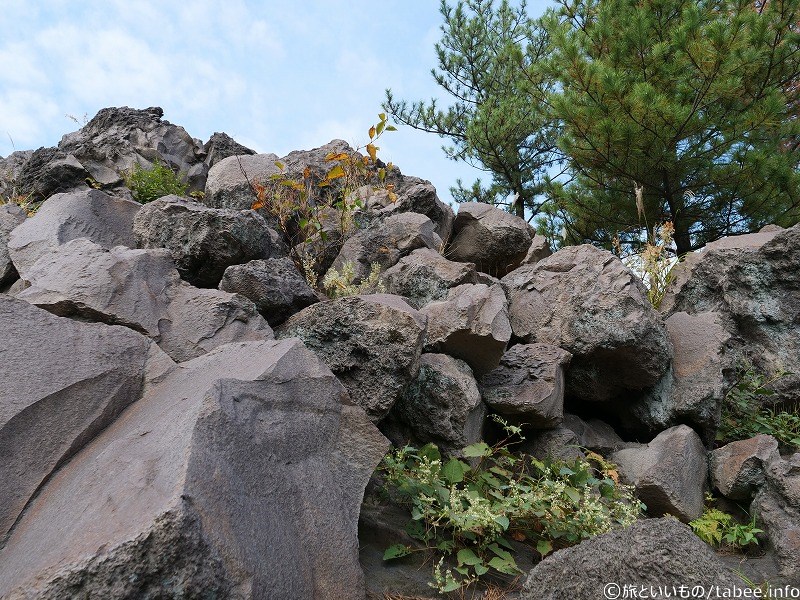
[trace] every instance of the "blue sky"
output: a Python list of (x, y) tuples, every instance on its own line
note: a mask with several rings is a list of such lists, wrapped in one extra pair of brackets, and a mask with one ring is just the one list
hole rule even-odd
[[(215, 131), (223, 131), (255, 150), (283, 155), (292, 150), (318, 147), (337, 137), (359, 145), (367, 141), (366, 131), (376, 119), (387, 86), (400, 98), (411, 100), (440, 96), (429, 70), (435, 66), (434, 43), (440, 38), (441, 19), (438, 0), (418, 0), (370, 2), (363, 0), (314, 0), (302, 2), (229, 0), (180, 2), (144, 0), (2, 0), (0, 11), (0, 156), (7, 156), (11, 151), (57, 145), (61, 136), (79, 127), (65, 115), (89, 118), (106, 106), (163, 107), (166, 119), (204, 141)], [(440, 148), (444, 141), (436, 136), (401, 127), (381, 139), (379, 156), (398, 165), (403, 173), (431, 180), (444, 200), (450, 200), (448, 189), (459, 176), (467, 183), (484, 174), (463, 164), (447, 160)], [(529, 14), (538, 16), (551, 2), (536, 0), (529, 3)]]

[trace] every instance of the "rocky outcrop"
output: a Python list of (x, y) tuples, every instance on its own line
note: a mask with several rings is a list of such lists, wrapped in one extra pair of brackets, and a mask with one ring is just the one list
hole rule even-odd
[(260, 215), (251, 210), (229, 210), (208, 208), (202, 204), (170, 195), (143, 206), (135, 217), (133, 227), (137, 248), (168, 248), (181, 278), (198, 287), (217, 287), (227, 267), (241, 264), (254, 260), (285, 256), (286, 250), (277, 232), (271, 229)]
[[(343, 387), (323, 364), (297, 340), (231, 344), (185, 365), (167, 370), (136, 403), (52, 477), (19, 520), (0, 553), (0, 594), (3, 598), (146, 597), (333, 598), (364, 598), (364, 581), (358, 561), (357, 520), (364, 486), (388, 445), (360, 409), (351, 404)], [(300, 541), (315, 539), (315, 552), (308, 552)]]
[(254, 155), (254, 151), (240, 144), (225, 133), (215, 132), (203, 146), (203, 150), (206, 156), (204, 162), (209, 168), (228, 157), (235, 156)]
[(24, 222), (27, 217), (26, 212), (14, 203), (0, 205), (0, 288), (17, 279), (18, 275), (17, 271), (12, 262), (9, 254), (8, 243), (11, 231)]
[(607, 401), (624, 394), (628, 396), (656, 385), (669, 367), (672, 350), (665, 327), (660, 316), (650, 305), (641, 281), (612, 254), (589, 245), (566, 247), (533, 265), (525, 265), (501, 279), (509, 294), (509, 317), (514, 335), (526, 343), (545, 343), (563, 348), (573, 355), (567, 374), (567, 395), (579, 401)]
[(274, 154), (254, 154), (256, 155), (232, 156), (223, 159), (214, 164), (209, 170), (204, 193), (203, 203), (209, 207), (216, 208), (238, 210), (246, 210), (251, 208), (257, 198), (253, 187), (255, 183), (262, 184), (266, 183), (272, 175), (280, 174), (280, 169), (274, 165), (281, 160)]
[(18, 297), (58, 315), (126, 326), (151, 338), (176, 361), (181, 362), (197, 357), (220, 345), (236, 341), (272, 339), (272, 331), (251, 302), (244, 297), (215, 290), (198, 289), (182, 281), (167, 250), (134, 250), (124, 247), (104, 248), (85, 239), (74, 239), (39, 259), (25, 274), (30, 286), (17, 294)]
[(90, 190), (55, 195), (41, 205), (34, 217), (23, 223), (12, 231), (9, 238), (8, 249), (12, 262), (24, 280), (27, 276), (27, 271), (39, 258), (71, 240), (85, 238), (106, 248), (117, 246), (136, 247), (133, 232), (133, 221), (141, 206), (134, 201), (111, 196), (101, 191)]
[(314, 304), (295, 314), (275, 331), (279, 338), (298, 337), (326, 363), (348, 390), (354, 402), (363, 408), (373, 421), (379, 421), (387, 414), (417, 373), (426, 327), (426, 317), (413, 309), (399, 297), (385, 294), (375, 294), (346, 298)]
[(496, 276), (501, 277), (518, 267), (525, 258), (532, 242), (532, 234), (525, 220), (490, 205), (479, 203), (461, 203), (453, 227), (452, 238), (445, 253), (449, 259), (459, 262), (473, 262), (478, 270)]
[(704, 506), (704, 493), (708, 476), (708, 465), (707, 454), (699, 435), (686, 425), (679, 425), (662, 432), (646, 446), (626, 448), (612, 454), (611, 460), (618, 465), (621, 475), (636, 487), (637, 496), (646, 504), (649, 515), (654, 516), (669, 514), (677, 517), (686, 523), (701, 516)]
[[(532, 570), (525, 583), (521, 598), (525, 600), (594, 600), (605, 597), (621, 597), (626, 586), (645, 586), (648, 597), (656, 599), (671, 598), (673, 587), (686, 586), (690, 590), (697, 586), (719, 586), (720, 590), (743, 592), (747, 588), (742, 580), (716, 557), (710, 547), (705, 544), (685, 525), (671, 518), (641, 520), (627, 528), (598, 536), (577, 546), (558, 551), (546, 558)], [(650, 595), (651, 585), (654, 593)]]
[(778, 458), (778, 442), (772, 436), (760, 435), (753, 438), (731, 442), (709, 453), (711, 485), (718, 490), (724, 497), (734, 500), (750, 500), (754, 494), (765, 482), (765, 466), (774, 458)]
[(425, 345), (426, 352), (443, 352), (466, 361), (478, 377), (497, 367), (511, 335), (511, 329), (509, 325), (506, 298), (500, 285), (488, 286), (484, 284), (466, 284), (450, 289), (446, 300), (427, 304), (421, 311), (428, 319), (428, 329)]

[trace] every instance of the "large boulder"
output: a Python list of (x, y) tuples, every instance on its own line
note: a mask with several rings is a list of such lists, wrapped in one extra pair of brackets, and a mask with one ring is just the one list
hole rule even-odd
[(426, 352), (445, 353), (463, 360), (469, 364), (475, 374), (479, 376), (497, 367), (511, 336), (505, 293), (499, 284), (488, 286), (484, 284), (464, 284), (451, 289), (448, 293), (447, 299), (427, 304), (420, 311), (428, 317), (428, 331), (425, 344)]
[(434, 223), (426, 216), (416, 213), (398, 213), (358, 231), (345, 242), (331, 267), (341, 273), (346, 263), (352, 264), (355, 276), (352, 282), (357, 283), (370, 274), (373, 264), (377, 264), (383, 271), (396, 264), (400, 259), (419, 248), (428, 248), (438, 250), (442, 244), (441, 238), (436, 234)]
[(13, 203), (0, 205), (0, 288), (13, 281), (18, 277), (18, 273), (11, 260), (8, 248), (8, 243), (11, 231), (24, 222), (27, 217), (27, 213), (20, 207)]
[(420, 308), (431, 302), (446, 299), (449, 290), (460, 285), (478, 283), (475, 267), (472, 263), (461, 263), (448, 260), (433, 248), (419, 248), (382, 273), (381, 280), (385, 285), (387, 292), (405, 297), (412, 304)]
[(151, 342), (141, 335), (124, 328), (77, 322), (59, 317), (4, 294), (0, 294), (0, 391), (0, 490), (0, 545), (28, 502), (43, 483), (62, 465), (119, 415), (126, 406), (138, 399), (144, 380), (144, 370)]
[(710, 547), (703, 542), (685, 525), (671, 518), (641, 520), (626, 528), (601, 535), (570, 548), (560, 550), (547, 557), (530, 572), (520, 596), (522, 600), (596, 600), (600, 598), (624, 598), (625, 589), (638, 591), (643, 585), (648, 598), (661, 600), (675, 597), (673, 590), (687, 589), (687, 594), (696, 587), (704, 592), (717, 586), (721, 592), (751, 591), (737, 574), (723, 564)]
[(252, 155), (256, 152), (240, 144), (224, 132), (215, 132), (203, 146), (203, 150), (205, 154), (205, 164), (210, 168), (227, 157), (236, 156)]
[(236, 341), (273, 339), (272, 330), (250, 301), (243, 297), (216, 290), (196, 288), (181, 280), (167, 250), (148, 250), (119, 247), (106, 249), (85, 239), (75, 239), (61, 246), (35, 263), (25, 274), (29, 286), (17, 294), (18, 297), (58, 315), (127, 326), (151, 338), (176, 361), (181, 362), (197, 357), (222, 344)]
[(734, 500), (750, 500), (756, 492), (765, 482), (765, 467), (773, 458), (778, 458), (778, 441), (770, 435), (759, 435), (749, 439), (734, 441), (710, 452), (710, 473), (712, 485), (725, 497)]
[(564, 371), (571, 358), (571, 354), (563, 349), (545, 344), (519, 344), (512, 347), (503, 354), (498, 367), (481, 377), (481, 390), (485, 402), (498, 413), (536, 428), (552, 428), (559, 424), (563, 417), (564, 391)]
[(623, 478), (635, 486), (638, 497), (646, 504), (649, 516), (670, 514), (687, 523), (701, 516), (704, 508), (704, 495), (708, 474), (708, 461), (705, 447), (696, 432), (686, 425), (679, 425), (662, 432), (646, 446), (625, 448), (612, 454), (611, 459), (618, 466)]
[(10, 257), (21, 277), (25, 280), (27, 271), (39, 258), (72, 239), (85, 238), (106, 248), (117, 246), (135, 247), (133, 228), (134, 219), (141, 206), (134, 201), (112, 196), (97, 190), (89, 190), (54, 195), (41, 205), (33, 218), (27, 220), (11, 232), (8, 243)]
[(501, 279), (509, 294), (509, 316), (514, 336), (527, 343), (545, 343), (563, 348), (574, 355), (567, 373), (567, 395), (579, 401), (607, 401), (623, 395), (628, 396), (656, 385), (668, 369), (672, 355), (672, 348), (660, 315), (651, 306), (641, 281), (611, 253), (589, 245), (566, 247), (533, 265), (524, 265)]
[(285, 256), (286, 252), (278, 233), (271, 229), (260, 215), (251, 210), (236, 210), (214, 209), (199, 203), (170, 195), (143, 206), (136, 215), (133, 227), (137, 248), (168, 248), (182, 278), (198, 287), (217, 287), (227, 267), (245, 263), (251, 260)]
[(375, 294), (345, 298), (314, 304), (294, 315), (275, 330), (279, 338), (298, 337), (326, 363), (347, 388), (353, 401), (364, 409), (373, 421), (379, 421), (387, 414), (417, 373), (426, 327), (426, 318), (399, 297), (385, 294)]
[(237, 293), (253, 301), (257, 309), (273, 327), (283, 323), (287, 318), (306, 307), (319, 301), (317, 294), (309, 285), (290, 258), (284, 257), (265, 260), (254, 260), (242, 265), (234, 265), (227, 268), (219, 285), (219, 289), (231, 293)]
[(210, 207), (215, 208), (242, 210), (250, 209), (257, 199), (253, 186), (255, 184), (264, 184), (272, 176), (280, 173), (280, 169), (274, 164), (281, 161), (276, 154), (256, 154), (239, 156), (235, 155), (224, 158), (213, 165), (209, 170), (204, 193), (203, 203)]
[(421, 443), (434, 442), (445, 452), (453, 454), (470, 444), (481, 441), (486, 410), (471, 370), (464, 361), (442, 354), (425, 354), (421, 355), (417, 376), (409, 384), (400, 400), (396, 403), (392, 411), (400, 420), (409, 426), (416, 440)]
[(725, 360), (727, 366), (732, 369), (743, 360), (752, 363), (759, 372), (770, 375), (778, 371), (790, 372), (772, 385), (777, 394), (769, 399), (790, 405), (800, 401), (800, 336), (797, 331), (800, 320), (800, 268), (800, 224), (789, 229), (771, 228), (760, 233), (724, 238), (709, 244), (700, 252), (690, 254), (674, 269), (675, 279), (661, 304), (661, 310), (670, 315), (681, 311), (691, 314), (714, 311), (720, 314), (722, 325), (731, 336), (730, 349)]
[[(389, 445), (358, 407), (352, 406), (343, 387), (317, 357), (296, 340), (230, 344), (186, 364), (166, 370), (147, 393), (48, 480), (20, 518), (0, 553), (0, 597), (15, 600), (26, 598), (283, 598), (364, 599), (364, 578), (358, 560), (357, 519), (367, 480)], [(310, 552), (305, 540), (315, 540)]]
[(501, 277), (519, 266), (525, 258), (532, 241), (531, 231), (525, 220), (488, 204), (476, 203), (461, 203), (453, 227), (452, 238), (445, 253), (448, 258), (455, 261), (475, 263), (478, 270), (495, 276)]

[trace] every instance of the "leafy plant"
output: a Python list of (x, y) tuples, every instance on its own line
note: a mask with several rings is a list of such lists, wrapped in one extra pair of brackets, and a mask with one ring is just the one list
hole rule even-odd
[(792, 448), (800, 448), (800, 415), (793, 412), (780, 411), (764, 406), (764, 401), (776, 393), (769, 386), (789, 373), (780, 370), (770, 376), (760, 373), (750, 364), (739, 366), (737, 383), (727, 393), (723, 403), (720, 427), (717, 432), (717, 440), (723, 443), (750, 438), (762, 434), (770, 435), (776, 438), (780, 444)]
[(756, 534), (764, 532), (756, 526), (754, 516), (750, 522), (742, 524), (736, 521), (732, 515), (710, 505), (714, 498), (707, 495), (707, 505), (701, 517), (690, 522), (689, 524), (695, 534), (708, 544), (712, 546), (718, 546), (725, 545), (738, 550), (743, 550), (752, 545), (758, 545)]
[(180, 176), (173, 171), (169, 166), (157, 160), (148, 170), (137, 163), (125, 177), (125, 183), (131, 190), (134, 199), (142, 204), (151, 202), (161, 197), (172, 194), (182, 196), (186, 194), (189, 185), (182, 181)]
[(339, 298), (371, 293), (381, 293), (385, 292), (385, 288), (383, 284), (380, 280), (381, 269), (379, 264), (372, 263), (369, 275), (358, 284), (354, 284), (355, 272), (353, 262), (347, 261), (342, 266), (341, 273), (334, 268), (330, 268), (323, 279), (323, 286), (328, 296), (332, 298)]
[[(634, 522), (643, 506), (635, 497), (631, 487), (619, 484), (615, 469), (598, 455), (589, 452), (587, 459), (570, 462), (542, 461), (526, 455), (514, 455), (508, 446), (513, 440), (523, 440), (520, 429), (496, 418), (509, 436), (494, 446), (481, 442), (463, 448), (462, 457), (444, 460), (436, 445), (429, 444), (420, 449), (407, 446), (389, 453), (380, 467), (390, 497), (410, 508), (411, 520), (405, 531), (438, 555), (431, 585), (443, 593), (471, 584), (490, 572), (514, 576), (520, 574), (511, 540), (528, 545), (544, 557), (555, 548), (575, 544), (584, 539)], [(385, 550), (384, 559), (391, 560), (415, 552), (411, 546), (395, 545)], [(455, 561), (454, 569), (445, 565), (448, 558)]]
[[(641, 250), (637, 253), (623, 258), (624, 262), (641, 278), (647, 290), (648, 299), (654, 308), (659, 307), (666, 293), (668, 286), (674, 279), (673, 269), (678, 260), (672, 252), (674, 228), (671, 222), (667, 221), (659, 227), (654, 227), (653, 232), (647, 234), (648, 238)], [(622, 255), (624, 251), (618, 236), (615, 236), (611, 243), (618, 255)], [(637, 188), (637, 203), (641, 192)]]

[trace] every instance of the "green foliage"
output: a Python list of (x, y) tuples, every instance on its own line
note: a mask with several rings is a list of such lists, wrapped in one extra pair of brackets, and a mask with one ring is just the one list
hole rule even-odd
[(542, 206), (541, 195), (547, 185), (547, 169), (559, 160), (556, 146), (557, 128), (548, 111), (544, 99), (553, 86), (552, 80), (543, 76), (539, 69), (548, 53), (548, 38), (538, 23), (528, 18), (524, 1), (515, 7), (508, 0), (460, 0), (453, 6), (442, 0), (439, 10), (444, 20), (441, 39), (435, 46), (439, 68), (432, 71), (435, 81), (455, 102), (442, 111), (435, 99), (410, 103), (395, 99), (388, 89), (384, 108), (398, 121), (419, 130), (435, 133), (452, 143), (442, 148), (452, 160), (463, 160), (491, 174), (491, 184), (485, 188), (479, 180), (466, 189), (460, 180), (451, 190), (456, 200), (501, 203), (509, 197), (518, 197), (512, 208), (521, 217), (526, 207), (535, 214)]
[(672, 221), (679, 256), (723, 235), (756, 229), (769, 222), (790, 226), (800, 220), (799, 121), (797, 117), (800, 64), (800, 28), (798, 24), (800, 0), (780, 0), (760, 3), (744, 0), (653, 0), (558, 0), (559, 8), (548, 13), (545, 23), (554, 48), (551, 74), (559, 81), (559, 89), (549, 99), (562, 126), (561, 148), (567, 155), (576, 180), (556, 191), (555, 204), (565, 209), (568, 241), (580, 243), (586, 239), (607, 245), (616, 233), (623, 243), (637, 243), (641, 211), (634, 199), (636, 188), (642, 189), (642, 206), (653, 222)]
[[(764, 532), (756, 526), (754, 516), (750, 522), (743, 524), (736, 521), (732, 515), (712, 506), (707, 505), (701, 517), (690, 522), (689, 524), (695, 534), (708, 544), (715, 547), (725, 545), (738, 550), (745, 550), (752, 545), (758, 545), (756, 534)], [(707, 501), (712, 502), (713, 498), (707, 496)]]
[[(519, 574), (511, 540), (524, 543), (544, 556), (555, 548), (575, 544), (586, 538), (635, 521), (643, 506), (634, 496), (632, 488), (619, 484), (613, 466), (591, 452), (586, 459), (569, 462), (541, 461), (527, 455), (514, 455), (508, 447), (513, 438), (522, 439), (519, 428), (497, 419), (510, 437), (494, 446), (481, 442), (463, 448), (462, 457), (444, 460), (436, 445), (429, 444), (422, 448), (405, 447), (387, 454), (380, 468), (390, 497), (410, 507), (411, 520), (406, 529), (408, 533), (438, 555), (432, 586), (443, 592), (453, 591), (476, 581), (489, 572), (515, 576)], [(407, 555), (415, 550), (410, 546), (396, 545), (388, 548), (383, 558), (387, 560)], [(457, 564), (453, 569), (444, 564), (448, 557)]]
[(771, 376), (760, 373), (751, 365), (746, 364), (739, 367), (737, 382), (728, 392), (723, 403), (721, 422), (717, 434), (717, 440), (722, 443), (751, 438), (761, 434), (770, 435), (776, 438), (781, 445), (789, 448), (800, 449), (800, 414), (776, 410), (764, 406), (764, 401), (776, 393), (768, 386), (789, 373), (780, 370)]
[(130, 172), (126, 175), (125, 182), (130, 189), (135, 200), (143, 204), (151, 202), (161, 197), (172, 194), (179, 196), (185, 196), (188, 185), (182, 181), (180, 176), (173, 171), (169, 166), (157, 160), (148, 170), (137, 163)]
[(372, 263), (369, 275), (363, 279), (360, 283), (354, 285), (355, 273), (353, 262), (347, 261), (343, 264), (341, 273), (332, 267), (328, 271), (323, 279), (323, 287), (330, 298), (339, 298), (364, 294), (377, 293), (381, 293), (385, 292), (385, 288), (380, 280), (381, 269), (379, 264)]

